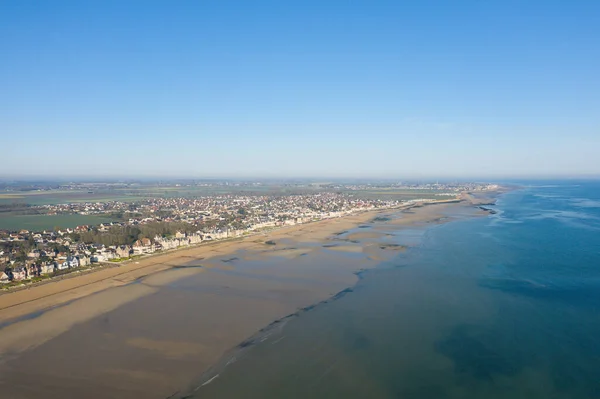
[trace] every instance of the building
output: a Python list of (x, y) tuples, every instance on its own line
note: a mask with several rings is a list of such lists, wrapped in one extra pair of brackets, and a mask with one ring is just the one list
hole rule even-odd
[(51, 274), (55, 272), (57, 267), (58, 266), (54, 263), (56, 262), (48, 262), (50, 263), (46, 263), (41, 266), (41, 274)]
[(89, 266), (91, 263), (90, 258), (86, 256), (78, 256), (79, 264), (80, 267), (87, 266)]
[(65, 270), (69, 268), (69, 266), (66, 260), (59, 260), (57, 261), (56, 262), (58, 271), (59, 270)]
[(11, 278), (10, 277), (6, 272), (2, 271), (1, 273), (0, 271), (0, 284), (6, 284), (11, 282)]
[(72, 256), (68, 256), (65, 262), (67, 264), (67, 268), (76, 268), (80, 266), (78, 257)]
[(118, 258), (128, 258), (130, 255), (130, 247), (123, 245), (121, 246), (116, 247), (115, 252)]
[(13, 280), (15, 281), (19, 281), (27, 279), (28, 275), (26, 268), (23, 266), (17, 266), (12, 272)]
[(27, 266), (28, 277), (30, 278), (33, 277), (40, 276), (41, 272), (41, 265), (31, 264)]

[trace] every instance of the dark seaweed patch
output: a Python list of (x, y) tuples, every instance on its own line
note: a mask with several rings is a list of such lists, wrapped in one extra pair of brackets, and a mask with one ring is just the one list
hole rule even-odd
[(205, 267), (202, 265), (176, 265), (171, 267), (174, 269), (179, 269), (196, 268), (200, 268)]
[(390, 221), (391, 219), (390, 217), (382, 216), (378, 216), (373, 219), (372, 222), (383, 222)]
[(398, 250), (402, 250), (407, 248), (406, 246), (397, 244), (383, 244), (378, 246), (380, 247), (378, 248), (385, 250), (385, 249)]

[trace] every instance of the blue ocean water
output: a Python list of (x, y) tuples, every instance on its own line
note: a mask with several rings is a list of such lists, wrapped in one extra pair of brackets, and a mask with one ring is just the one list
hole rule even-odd
[(498, 212), (487, 217), (469, 218), (429, 228), (397, 233), (397, 242), (419, 240), (416, 247), (364, 275), (353, 291), (340, 299), (318, 307), (296, 318), (221, 372), (217, 378), (197, 391), (194, 397), (306, 398), (600, 398), (600, 182), (525, 183), (523, 188), (504, 194), (493, 208)]

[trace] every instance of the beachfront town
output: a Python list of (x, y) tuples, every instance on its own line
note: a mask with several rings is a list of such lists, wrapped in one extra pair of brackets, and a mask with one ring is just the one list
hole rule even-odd
[[(82, 225), (71, 228), (62, 228), (58, 226), (51, 230), (31, 231), (24, 229), (13, 231), (0, 230), (0, 284), (6, 287), (37, 281), (103, 265), (117, 263), (156, 253), (218, 240), (231, 239), (279, 227), (338, 217), (369, 210), (396, 208), (418, 202), (430, 202), (434, 199), (391, 200), (359, 198), (351, 194), (321, 192), (312, 194), (286, 195), (218, 195), (189, 198), (155, 198), (132, 202), (110, 201), (93, 203), (89, 202), (34, 206), (26, 208), (30, 214), (57, 215), (87, 215), (110, 216), (112, 221), (94, 225)], [(498, 187), (481, 185), (474, 188), (480, 190), (490, 190)]]
[(36, 231), (0, 231), (0, 284), (28, 281), (35, 281), (110, 262), (117, 262), (161, 251), (170, 250), (216, 240), (234, 238), (278, 227), (337, 217), (368, 210), (398, 207), (403, 201), (391, 201), (360, 199), (347, 195), (327, 193), (308, 195), (270, 196), (241, 196), (231, 195), (196, 198), (157, 198), (131, 203), (113, 201), (105, 203), (83, 203), (41, 206), (45, 214), (120, 215), (120, 220), (100, 224), (95, 226), (83, 225), (72, 228), (56, 228), (52, 230)]

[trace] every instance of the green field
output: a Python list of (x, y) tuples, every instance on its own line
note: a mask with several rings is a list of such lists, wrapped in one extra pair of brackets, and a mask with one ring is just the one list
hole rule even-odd
[(23, 229), (32, 231), (51, 230), (55, 227), (66, 228), (72, 228), (81, 225), (96, 225), (105, 222), (110, 222), (111, 218), (89, 215), (78, 215), (20, 215), (0, 216), (0, 230), (19, 230)]
[(129, 202), (144, 199), (144, 196), (138, 196), (116, 191), (109, 191), (94, 193), (89, 193), (86, 191), (50, 191), (46, 192), (36, 192), (0, 194), (0, 204), (25, 203), (33, 205), (45, 205), (71, 203), (94, 202), (101, 202), (116, 201)]
[(373, 189), (369, 189), (357, 191), (353, 191), (349, 190), (344, 192), (360, 198), (370, 199), (393, 200), (402, 200), (425, 199), (439, 199), (439, 200), (452, 198), (448, 196), (441, 196), (435, 195), (444, 191), (423, 190), (415, 189), (416, 190), (402, 189), (389, 189), (375, 188)]

